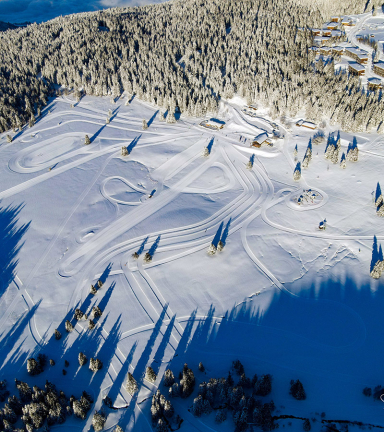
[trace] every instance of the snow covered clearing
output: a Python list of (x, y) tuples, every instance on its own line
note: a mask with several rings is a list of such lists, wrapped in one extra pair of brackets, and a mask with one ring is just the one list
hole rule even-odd
[[(185, 362), (193, 369), (198, 383), (213, 377), (226, 376), (232, 361), (239, 357), (248, 375), (270, 373), (274, 376), (271, 396), (277, 407), (275, 414), (317, 419), (311, 430), (321, 430), (323, 420), (347, 419), (384, 426), (381, 403), (363, 396), (361, 389), (382, 384), (381, 314), (384, 306), (383, 279), (373, 280), (369, 275), (374, 235), (380, 245), (384, 239), (384, 219), (377, 217), (372, 195), (378, 181), (384, 182), (382, 163), (384, 148), (380, 135), (357, 134), (358, 162), (346, 161), (346, 170), (340, 167), (339, 160), (355, 137), (341, 132), (336, 161), (324, 158), (327, 142), (308, 145), (318, 131), (294, 125), (299, 118), (277, 125), (284, 138), (273, 140), (273, 147), (250, 148), (251, 139), (264, 131), (270, 135), (276, 124), (261, 107), (254, 118), (240, 112), (246, 103), (238, 98), (222, 103), (218, 118), (226, 123), (222, 130), (211, 130), (198, 126), (203, 119), (183, 118), (173, 125), (158, 121), (155, 108), (134, 99), (127, 107), (121, 98), (112, 106), (107, 98), (84, 97), (78, 104), (70, 96), (53, 99), (32, 128), (17, 132), (10, 144), (3, 133), (0, 137), (0, 237), (2, 241), (1, 269), (0, 327), (3, 347), (0, 360), (2, 376), (11, 384), (14, 378), (42, 387), (47, 378), (68, 394), (89, 391), (95, 400), (92, 410), (104, 407), (108, 415), (105, 427), (108, 431), (118, 423), (125, 430), (152, 430), (149, 414), (150, 397), (160, 385), (162, 374), (170, 365), (176, 376)], [(190, 412), (191, 400), (174, 400), (175, 411), (184, 419), (180, 430), (234, 430), (230, 419), (218, 427), (212, 415), (196, 419)], [(43, 352), (57, 363), (36, 377), (28, 376), (25, 359)], [(289, 381), (299, 378), (306, 388), (307, 400), (298, 402), (289, 395)], [(78, 352), (102, 360), (103, 368), (96, 372), (78, 366)], [(103, 312), (89, 331), (87, 319), (73, 320), (76, 308), (89, 315), (96, 305)], [(84, 423), (71, 417), (59, 429), (88, 431), (92, 420), (90, 415)], [(133, 397), (124, 389), (128, 371), (139, 382), (139, 392)], [(312, 155), (298, 182), (292, 180), (296, 163), (307, 156)], [(290, 430), (298, 430), (299, 420), (276, 420)], [(147, 365), (158, 375), (154, 383), (143, 379)], [(324, 136), (337, 137), (337, 127), (325, 126)], [(106, 408), (102, 398), (109, 395), (115, 409)], [(67, 334), (63, 324), (71, 320), (75, 330)], [(109, 108), (114, 111), (110, 123), (104, 123)], [(319, 222), (327, 219), (327, 230), (319, 230)], [(206, 253), (212, 243), (217, 249), (213, 256)], [(54, 338), (55, 328), (63, 334), (61, 341)], [(122, 156), (121, 147), (128, 147), (130, 155)], [(197, 370), (199, 361), (205, 365), (205, 373)], [(148, 120), (149, 129), (142, 129), (142, 119)], [(201, 156), (205, 147), (211, 149), (206, 157)], [(91, 144), (84, 145), (86, 133)], [(246, 168), (251, 155), (253, 166)]]

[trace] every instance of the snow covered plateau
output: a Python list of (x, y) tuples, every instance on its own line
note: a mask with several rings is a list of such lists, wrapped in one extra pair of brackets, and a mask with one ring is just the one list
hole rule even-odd
[[(296, 119), (278, 125), (281, 137), (268, 146), (250, 147), (251, 140), (264, 131), (272, 137), (272, 121), (260, 106), (254, 118), (241, 113), (245, 103), (239, 97), (222, 103), (217, 118), (226, 123), (222, 129), (208, 129), (199, 125), (204, 119), (182, 117), (174, 124), (160, 121), (157, 108), (134, 98), (128, 105), (122, 97), (114, 104), (107, 98), (84, 96), (78, 104), (71, 95), (52, 98), (33, 127), (12, 133), (12, 142), (7, 141), (8, 132), (0, 135), (0, 224), (2, 279), (0, 305), (1, 348), (0, 353), (1, 374), (14, 394), (14, 378), (42, 387), (47, 379), (68, 395), (88, 391), (95, 400), (90, 412), (103, 408), (107, 412), (106, 431), (118, 424), (126, 431), (152, 431), (149, 409), (152, 395), (158, 388), (168, 396), (160, 381), (166, 368), (171, 368), (176, 376), (186, 362), (194, 371), (197, 383), (227, 375), (233, 360), (240, 359), (248, 376), (270, 373), (273, 377), (272, 393), (264, 401), (275, 400), (275, 416), (287, 415), (311, 419), (312, 430), (321, 431), (325, 420), (351, 420), (384, 427), (382, 402), (363, 396), (362, 389), (383, 384), (381, 315), (384, 308), (384, 279), (373, 280), (369, 275), (374, 235), (380, 245), (384, 238), (384, 219), (378, 217), (371, 197), (378, 181), (384, 182), (384, 138), (376, 134), (355, 134), (359, 150), (359, 162), (347, 162), (346, 170), (324, 158), (327, 136), (338, 132), (336, 125), (322, 128), (326, 140), (312, 146), (312, 158), (298, 181), (292, 180), (296, 162), (304, 157), (309, 141), (319, 131), (297, 126)], [(183, 420), (180, 431), (234, 430), (231, 418), (217, 426), (213, 414), (195, 418), (188, 409), (197, 393), (197, 386), (193, 398), (172, 400), (175, 410)], [(57, 363), (33, 378), (27, 373), (26, 359), (42, 352)], [(83, 422), (71, 416), (65, 424), (53, 426), (52, 430), (91, 430), (92, 414)], [(103, 361), (103, 368), (95, 373), (77, 364), (79, 351)], [(86, 320), (73, 320), (75, 308), (89, 315), (96, 304), (103, 311), (91, 331)], [(289, 395), (290, 379), (301, 379), (308, 397), (302, 402)], [(124, 388), (128, 371), (139, 382), (139, 392), (133, 399)], [(294, 431), (302, 430), (302, 419), (277, 419), (279, 426)], [(341, 132), (340, 152), (345, 152), (355, 136)], [(141, 379), (148, 365), (158, 374), (154, 383)], [(221, 242), (223, 249), (212, 255), (207, 253), (211, 244)], [(104, 283), (93, 295), (89, 290), (99, 279)], [(110, 396), (114, 409), (106, 408), (102, 398)], [(68, 319), (75, 329), (67, 334), (63, 326)], [(296, 198), (306, 193), (306, 205), (299, 205)], [(60, 340), (54, 339), (55, 328), (63, 334)], [(121, 147), (128, 147), (130, 155), (122, 156)], [(319, 223), (326, 219), (326, 230), (319, 230)], [(312, 204), (308, 189), (317, 192)], [(205, 365), (205, 373), (198, 370), (199, 361)], [(141, 120), (146, 119), (149, 128), (143, 130)], [(90, 137), (90, 145), (84, 145), (85, 134)], [(208, 157), (202, 155), (205, 147), (210, 149)], [(246, 169), (251, 156), (254, 165)], [(112, 110), (109, 123), (104, 120)]]

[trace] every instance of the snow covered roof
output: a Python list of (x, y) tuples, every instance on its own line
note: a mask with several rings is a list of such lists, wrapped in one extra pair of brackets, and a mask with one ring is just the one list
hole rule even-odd
[(375, 62), (373, 65), (374, 67), (377, 66), (384, 69), (384, 61), (377, 61), (379, 62)]
[(374, 77), (370, 77), (372, 78), (368, 78), (368, 82), (369, 82), (373, 84), (381, 84), (381, 79)]
[(253, 142), (256, 142), (261, 144), (262, 143), (268, 139), (268, 134), (265, 132), (264, 132), (260, 134), (254, 138)]
[(354, 70), (359, 71), (365, 70), (365, 67), (364, 66), (357, 63), (350, 63), (349, 66), (354, 69)]

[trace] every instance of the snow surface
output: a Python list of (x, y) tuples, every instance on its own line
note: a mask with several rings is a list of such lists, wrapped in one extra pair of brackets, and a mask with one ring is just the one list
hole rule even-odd
[(15, 23), (34, 22), (40, 23), (54, 18), (60, 16), (83, 12), (89, 12), (112, 7), (124, 7), (139, 6), (149, 4), (159, 3), (162, 1), (156, 0), (83, 0), (79, 2), (78, 0), (26, 0), (0, 0), (0, 21)]
[[(309, 140), (317, 132), (295, 126), (293, 118), (291, 129), (279, 124), (286, 138), (274, 141), (273, 148), (253, 149), (243, 140), (272, 130), (267, 111), (259, 107), (257, 119), (241, 114), (245, 102), (238, 98), (223, 103), (217, 117), (227, 123), (220, 132), (199, 128), (200, 119), (181, 118), (176, 124), (161, 123), (156, 118), (146, 131), (141, 129), (142, 119), (151, 119), (157, 108), (135, 100), (127, 107), (122, 99), (112, 106), (108, 98), (85, 97), (71, 109), (72, 96), (53, 99), (33, 128), (16, 132), (14, 142), (7, 143), (6, 134), (0, 135), (1, 222), (3, 269), (14, 259), (16, 278), (11, 278), (9, 269), (4, 270), (0, 303), (1, 373), (11, 383), (14, 377), (42, 386), (47, 378), (67, 393), (79, 395), (85, 388), (95, 396), (94, 409), (99, 409), (106, 393), (120, 409), (108, 412), (107, 429), (118, 423), (128, 430), (151, 430), (147, 398), (155, 391), (169, 362), (176, 375), (184, 361), (196, 371), (197, 382), (226, 375), (233, 359), (240, 358), (248, 375), (270, 373), (274, 376), (272, 395), (279, 413), (319, 419), (324, 410), (327, 419), (349, 419), (384, 426), (381, 403), (362, 396), (362, 388), (383, 384), (381, 315), (384, 308), (383, 281), (369, 278), (373, 236), (384, 241), (384, 220), (376, 216), (371, 193), (383, 178), (384, 139), (380, 135), (358, 134), (359, 160), (344, 170), (324, 159), (325, 142), (313, 146), (312, 160), (298, 183), (293, 181), (294, 149), (298, 145), (298, 161), (303, 159)], [(232, 419), (217, 427), (212, 416), (196, 419), (187, 411), (190, 402), (174, 400), (175, 409), (184, 420), (181, 431), (233, 430)], [(85, 320), (77, 323), (73, 332), (66, 335), (63, 322), (72, 318), (76, 306), (87, 312), (96, 303), (104, 310), (96, 329), (88, 333)], [(133, 401), (123, 387), (128, 370), (138, 379), (149, 364), (160, 374), (154, 385), (144, 381), (137, 399)], [(46, 353), (57, 362), (38, 377), (28, 377), (24, 361), (38, 352)], [(86, 367), (78, 369), (77, 357), (79, 350), (102, 359), (105, 367), (94, 375)], [(321, 196), (314, 205), (299, 207), (292, 202), (305, 188), (317, 191)], [(308, 397), (306, 401), (296, 401), (288, 394), (290, 379), (301, 379)], [(72, 418), (57, 429), (89, 431), (92, 416), (84, 423)], [(207, 255), (209, 244), (221, 235), (226, 247), (212, 256)], [(100, 277), (106, 282), (95, 296), (90, 296), (89, 289)], [(341, 134), (341, 144), (344, 152), (353, 135)], [(60, 375), (64, 358), (71, 362), (66, 377)], [(292, 426), (282, 422), (288, 430), (301, 430), (301, 423), (292, 419)], [(55, 327), (64, 333), (61, 342), (51, 338)], [(210, 157), (202, 157), (203, 149), (214, 139)], [(133, 145), (130, 156), (121, 157), (121, 147)], [(2, 227), (13, 220), (18, 228), (9, 233)], [(107, 126), (104, 121), (109, 108), (116, 114)], [(251, 153), (255, 155), (253, 170), (245, 169)], [(197, 372), (198, 362), (203, 361), (208, 375)], [(154, 258), (147, 264), (142, 259), (149, 250)], [(327, 230), (319, 231), (318, 224), (326, 218)], [(84, 134), (90, 135), (92, 144), (84, 146)], [(314, 423), (312, 430), (320, 430), (321, 421)], [(325, 134), (338, 130), (327, 125)], [(138, 250), (139, 260), (131, 257)]]

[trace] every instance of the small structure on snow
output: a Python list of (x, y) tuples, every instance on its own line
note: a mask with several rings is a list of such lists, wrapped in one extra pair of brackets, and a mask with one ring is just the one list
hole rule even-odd
[(296, 122), (296, 126), (301, 127), (305, 127), (313, 130), (316, 129), (317, 125), (312, 122), (311, 122), (304, 120), (300, 119), (302, 120), (300, 120)]
[(208, 120), (203, 120), (200, 124), (200, 126), (215, 130), (219, 130), (223, 128), (225, 124), (223, 121), (212, 118)]
[(321, 230), (325, 230), (326, 228), (326, 226), (327, 222), (325, 218), (324, 220), (319, 223), (319, 229)]
[(251, 147), (255, 147), (259, 148), (263, 145), (271, 145), (272, 143), (272, 142), (268, 137), (268, 135), (265, 131), (254, 138), (251, 144)]

